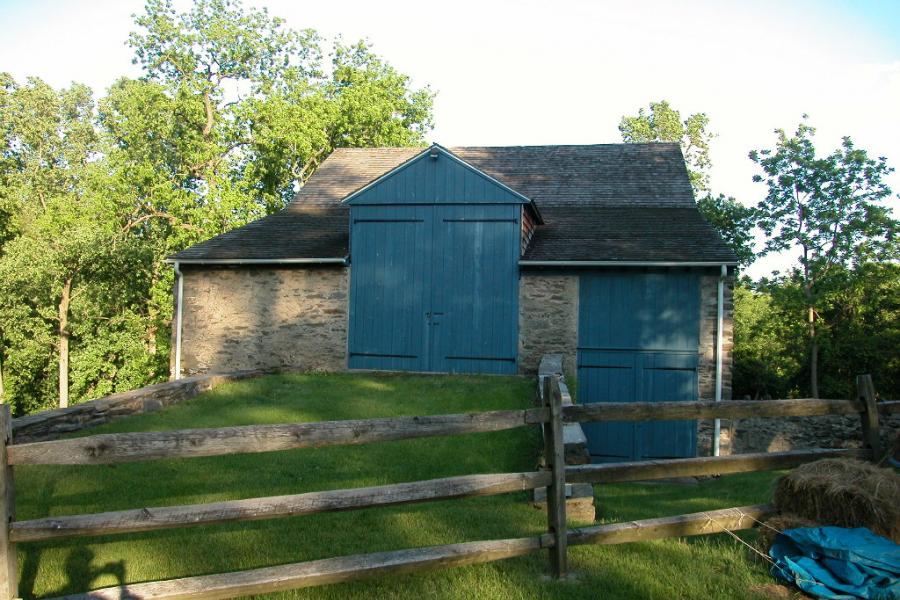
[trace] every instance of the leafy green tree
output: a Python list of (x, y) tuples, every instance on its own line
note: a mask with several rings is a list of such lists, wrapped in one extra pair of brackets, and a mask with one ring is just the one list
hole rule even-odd
[(636, 116), (623, 116), (619, 124), (619, 130), (625, 143), (672, 142), (679, 143), (686, 161), (691, 182), (696, 194), (709, 191), (709, 177), (708, 172), (711, 166), (709, 154), (709, 143), (714, 135), (708, 131), (709, 119), (705, 113), (695, 113), (682, 120), (680, 112), (672, 107), (666, 100), (650, 103), (649, 112), (641, 107)]
[(715, 196), (708, 194), (697, 201), (698, 209), (704, 217), (719, 233), (727, 245), (733, 250), (739, 261), (739, 267), (749, 266), (755, 259), (753, 228), (755, 221), (755, 212), (752, 208), (745, 206), (734, 199), (721, 194)]
[(763, 174), (754, 176), (754, 181), (766, 183), (768, 194), (757, 206), (757, 224), (767, 237), (763, 252), (795, 251), (799, 267), (789, 277), (798, 282), (802, 293), (808, 343), (809, 389), (814, 398), (819, 396), (819, 354), (821, 342), (822, 310), (823, 299), (837, 288), (834, 277), (839, 273), (870, 261), (884, 261), (897, 257), (895, 234), (897, 223), (882, 202), (892, 192), (883, 180), (892, 171), (883, 157), (871, 159), (865, 150), (856, 148), (849, 137), (844, 138), (841, 147), (825, 157), (817, 156), (813, 141), (814, 129), (804, 119), (791, 137), (782, 130), (776, 130), (777, 139), (775, 149), (753, 150), (749, 157), (762, 168)]
[[(90, 89), (76, 84), (59, 92), (37, 79), (30, 79), (25, 86), (18, 86), (6, 76), (6, 97), (2, 105), (5, 134), (3, 153), (6, 163), (3, 192), (16, 236), (4, 244), (0, 267), (4, 296), (2, 302), (7, 305), (17, 297), (27, 303), (37, 297), (44, 298), (44, 303), (31, 302), (35, 311), (33, 317), (56, 323), (60, 406), (66, 406), (68, 398), (68, 379), (69, 311), (73, 282), (85, 261), (91, 261), (91, 243), (86, 244), (83, 234), (95, 231), (95, 223), (84, 221), (78, 209), (83, 197), (92, 154), (97, 150), (97, 140), (92, 122), (93, 101)], [(2, 327), (7, 339), (18, 323), (8, 320)], [(76, 234), (75, 223), (82, 223), (85, 227)], [(47, 304), (55, 307), (55, 314), (48, 314)]]
[(802, 368), (803, 340), (802, 325), (798, 325), (784, 305), (790, 305), (791, 290), (765, 280), (755, 284), (745, 277), (734, 290), (733, 359), (733, 389), (735, 397), (749, 396), (754, 399), (798, 397), (799, 393), (797, 386), (799, 372)]
[(233, 0), (198, 0), (181, 13), (167, 0), (149, 0), (129, 41), (144, 72), (140, 79), (120, 79), (95, 106), (90, 90), (80, 85), (58, 91), (34, 78), (19, 86), (10, 75), (0, 74), (0, 392), (19, 414), (51, 406), (57, 397), (62, 404), (144, 385), (167, 376), (173, 273), (162, 259), (187, 246), (282, 208), (335, 148), (344, 146), (420, 145), (432, 125), (432, 91), (416, 87), (363, 43), (332, 45), (330, 61), (324, 56), (321, 37), (314, 30), (291, 30), (282, 20)]

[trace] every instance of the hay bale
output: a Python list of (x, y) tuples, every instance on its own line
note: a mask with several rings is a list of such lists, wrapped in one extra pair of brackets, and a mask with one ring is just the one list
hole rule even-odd
[(842, 527), (867, 527), (875, 533), (900, 543), (900, 477), (891, 469), (880, 468), (865, 462), (847, 459), (824, 459), (798, 467), (777, 482), (774, 494), (774, 504), (782, 514), (789, 514), (824, 525), (834, 525)]
[(757, 548), (767, 555), (774, 541), (777, 534), (789, 529), (815, 527), (824, 525), (793, 514), (778, 514), (763, 521), (758, 528)]

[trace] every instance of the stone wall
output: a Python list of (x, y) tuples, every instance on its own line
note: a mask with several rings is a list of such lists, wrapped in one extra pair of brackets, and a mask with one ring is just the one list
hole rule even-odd
[[(773, 419), (758, 419), (722, 420), (721, 425), (720, 454), (737, 454), (786, 451), (794, 449), (825, 448), (859, 448), (862, 444), (860, 418), (854, 415), (829, 415), (813, 417), (789, 417)], [(891, 448), (900, 431), (900, 414), (880, 418), (880, 429), (883, 447)], [(701, 421), (698, 439), (698, 454), (702, 456), (711, 454), (712, 421)]]
[(193, 269), (183, 265), (184, 293), (181, 366), (183, 374), (226, 372), (249, 369), (296, 368), (304, 370), (340, 370), (346, 367), (349, 268), (331, 266), (211, 268)]
[(155, 411), (167, 406), (181, 402), (225, 383), (258, 376), (270, 372), (258, 370), (214, 375), (202, 375), (153, 385), (78, 404), (65, 408), (40, 412), (11, 420), (15, 444), (56, 439), (65, 434), (106, 423), (115, 419), (136, 414)]
[(573, 377), (575, 368), (578, 331), (578, 312), (579, 278), (577, 274), (565, 275), (551, 275), (524, 273), (520, 276), (519, 297), (519, 370), (523, 373), (534, 374), (544, 354), (559, 353), (563, 355), (567, 374)]
[[(698, 368), (700, 398), (704, 400), (713, 400), (715, 396), (715, 383), (717, 308), (718, 301), (717, 294), (718, 275), (705, 275), (700, 277), (700, 352)], [(724, 291), (723, 314), (722, 399), (732, 399), (732, 359), (733, 337), (733, 292), (734, 278), (730, 276), (726, 279)]]

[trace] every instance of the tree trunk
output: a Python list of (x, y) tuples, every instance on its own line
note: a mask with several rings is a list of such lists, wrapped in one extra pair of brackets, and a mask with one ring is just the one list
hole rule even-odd
[(209, 91), (205, 91), (203, 94), (203, 99), (206, 116), (206, 122), (202, 131), (203, 139), (208, 139), (211, 133), (214, 123), (214, 109)]
[(68, 406), (68, 400), (69, 342), (68, 319), (71, 296), (72, 278), (68, 277), (64, 283), (60, 302), (58, 307), (59, 313), (58, 317), (59, 321), (59, 404), (60, 408), (64, 408)]
[(815, 308), (809, 307), (809, 325), (810, 348), (810, 375), (811, 397), (815, 398), (819, 398), (818, 380), (818, 358), (819, 348), (815, 320)]
[(5, 403), (5, 392), (3, 378), (3, 361), (2, 348), (0, 348), (0, 403)]

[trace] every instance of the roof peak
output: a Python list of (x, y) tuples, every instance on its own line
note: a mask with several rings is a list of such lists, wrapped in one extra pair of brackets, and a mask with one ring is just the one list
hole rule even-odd
[(586, 144), (560, 144), (526, 145), (457, 145), (449, 146), (434, 142), (421, 146), (382, 146), (360, 147), (338, 147), (333, 152), (358, 152), (363, 153), (376, 151), (381, 152), (389, 151), (402, 152), (423, 151), (432, 147), (438, 147), (451, 152), (456, 149), (466, 150), (483, 149), (539, 149), (568, 148), (572, 149), (626, 147), (666, 147), (679, 146), (679, 142), (669, 142), (656, 141), (652, 142), (630, 143), (623, 142)]

